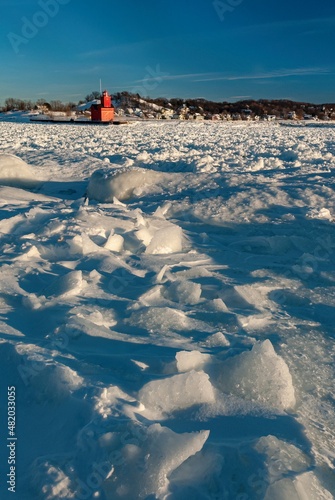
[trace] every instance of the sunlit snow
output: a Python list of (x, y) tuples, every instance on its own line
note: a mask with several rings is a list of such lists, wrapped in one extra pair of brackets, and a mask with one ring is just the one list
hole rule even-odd
[(334, 374), (335, 240), (335, 128), (331, 124), (300, 126), (272, 123), (138, 123), (123, 127), (105, 127), (1, 122), (0, 127), (1, 278), (0, 283), (0, 374), (3, 385), (17, 387), (18, 499), (23, 500), (93, 499), (240, 500), (331, 500), (335, 494), (334, 464), (335, 434)]

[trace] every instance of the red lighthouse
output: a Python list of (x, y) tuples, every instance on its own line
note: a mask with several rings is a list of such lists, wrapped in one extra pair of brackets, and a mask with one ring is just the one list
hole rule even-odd
[(95, 122), (110, 122), (114, 120), (114, 107), (111, 101), (111, 97), (106, 89), (101, 96), (101, 104), (93, 104), (91, 107), (91, 120)]

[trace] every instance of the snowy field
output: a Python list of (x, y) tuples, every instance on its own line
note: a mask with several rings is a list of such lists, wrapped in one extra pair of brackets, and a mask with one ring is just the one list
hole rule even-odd
[[(16, 386), (17, 496), (19, 500), (97, 499), (102, 500), (332, 500), (335, 496), (335, 393), (334, 389), (335, 251), (335, 126), (292, 126), (250, 123), (139, 123), (126, 127), (107, 127), (1, 122), (0, 126), (1, 340), (0, 356), (2, 444), (6, 440), (7, 386)], [(3, 483), (8, 470), (8, 448), (1, 444), (1, 498), (13, 498)]]

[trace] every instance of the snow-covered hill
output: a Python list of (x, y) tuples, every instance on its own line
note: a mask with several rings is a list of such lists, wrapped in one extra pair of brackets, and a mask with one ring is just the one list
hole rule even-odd
[[(4, 389), (1, 401), (3, 428), (7, 411), (6, 386), (16, 386), (17, 422), (17, 495), (20, 500), (92, 499), (247, 500), (334, 499), (335, 408), (334, 403), (334, 304), (335, 132), (333, 127), (292, 127), (251, 123), (136, 123), (128, 127), (107, 127), (13, 123), (0, 123), (1, 262), (0, 296), (1, 318), (0, 371)], [(7, 474), (7, 450), (2, 446), (2, 478)], [(11, 498), (6, 487), (1, 484), (1, 498)]]

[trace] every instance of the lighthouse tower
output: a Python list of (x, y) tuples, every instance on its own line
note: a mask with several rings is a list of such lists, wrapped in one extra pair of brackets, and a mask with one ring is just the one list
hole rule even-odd
[(109, 93), (105, 90), (101, 96), (101, 104), (93, 104), (91, 107), (91, 120), (94, 122), (110, 122), (114, 120), (114, 107), (111, 101), (111, 97)]

